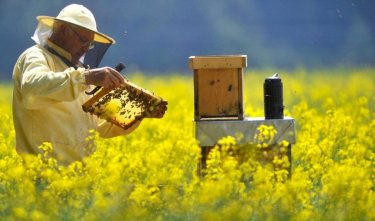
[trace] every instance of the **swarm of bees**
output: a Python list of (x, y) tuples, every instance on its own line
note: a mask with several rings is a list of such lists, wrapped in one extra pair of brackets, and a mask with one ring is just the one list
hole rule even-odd
[(129, 82), (128, 82), (120, 87), (110, 91), (106, 91), (103, 89), (96, 94), (82, 106), (84, 111), (88, 112), (108, 121), (126, 130), (139, 120), (145, 117), (147, 112), (151, 112), (159, 105), (166, 103), (162, 98), (157, 96), (152, 93)]

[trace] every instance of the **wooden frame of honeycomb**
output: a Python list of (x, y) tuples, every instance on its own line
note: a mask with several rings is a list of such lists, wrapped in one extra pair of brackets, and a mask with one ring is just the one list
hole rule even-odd
[(124, 129), (128, 129), (130, 127), (136, 122), (146, 116), (147, 112), (152, 112), (157, 106), (167, 102), (160, 97), (151, 92), (136, 85), (127, 80), (124, 84), (119, 87), (112, 90), (103, 88), (82, 105), (83, 110), (108, 121)]

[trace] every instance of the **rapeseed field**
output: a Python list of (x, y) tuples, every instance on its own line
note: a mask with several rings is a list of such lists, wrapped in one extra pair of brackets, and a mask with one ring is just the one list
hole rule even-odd
[[(197, 166), (201, 154), (199, 145), (194, 137), (194, 93), (192, 76), (175, 74), (152, 76), (137, 73), (127, 76), (130, 81), (154, 92), (170, 102), (164, 119), (146, 119), (131, 135), (109, 139), (101, 139), (93, 132), (91, 138), (96, 144), (96, 151), (82, 162), (76, 162), (65, 168), (48, 156), (53, 147), (48, 143), (42, 145), (43, 154), (20, 159), (15, 150), (15, 136), (11, 113), (11, 84), (0, 84), (0, 184), (0, 220), (297, 220), (375, 220), (375, 68), (351, 70), (337, 68), (311, 71), (303, 69), (292, 71), (278, 71), (284, 86), (285, 116), (292, 116), (296, 121), (297, 141), (292, 147), (291, 163), (282, 153), (290, 145), (285, 141), (278, 143), (279, 154), (273, 154), (263, 149), (277, 132), (271, 127), (263, 126), (257, 129), (266, 145), (236, 145), (238, 137), (223, 137), (209, 155), (203, 177), (197, 175)], [(263, 82), (266, 77), (273, 75), (273, 70), (249, 71), (244, 75), (244, 104), (246, 117), (263, 117)], [(291, 164), (291, 175), (287, 169)], [(266, 162), (261, 157), (271, 159)]]

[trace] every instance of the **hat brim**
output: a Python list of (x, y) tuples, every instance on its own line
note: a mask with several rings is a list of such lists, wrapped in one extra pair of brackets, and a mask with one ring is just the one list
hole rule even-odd
[(93, 32), (94, 34), (94, 41), (107, 44), (115, 44), (115, 40), (112, 38), (104, 34), (91, 29), (89, 29), (78, 24), (76, 24), (72, 22), (60, 19), (54, 18), (56, 17), (44, 16), (37, 16), (37, 20), (42, 23), (52, 28), (55, 21), (60, 21), (78, 26), (85, 29)]

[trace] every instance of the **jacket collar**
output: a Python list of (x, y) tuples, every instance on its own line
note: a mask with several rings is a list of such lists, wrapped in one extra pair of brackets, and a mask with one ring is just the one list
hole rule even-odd
[(71, 54), (64, 49), (53, 43), (52, 41), (48, 40), (47, 41), (45, 46), (48, 51), (49, 51), (53, 54), (59, 57), (67, 66), (73, 67), (76, 65), (73, 65), (71, 61), (72, 59)]

